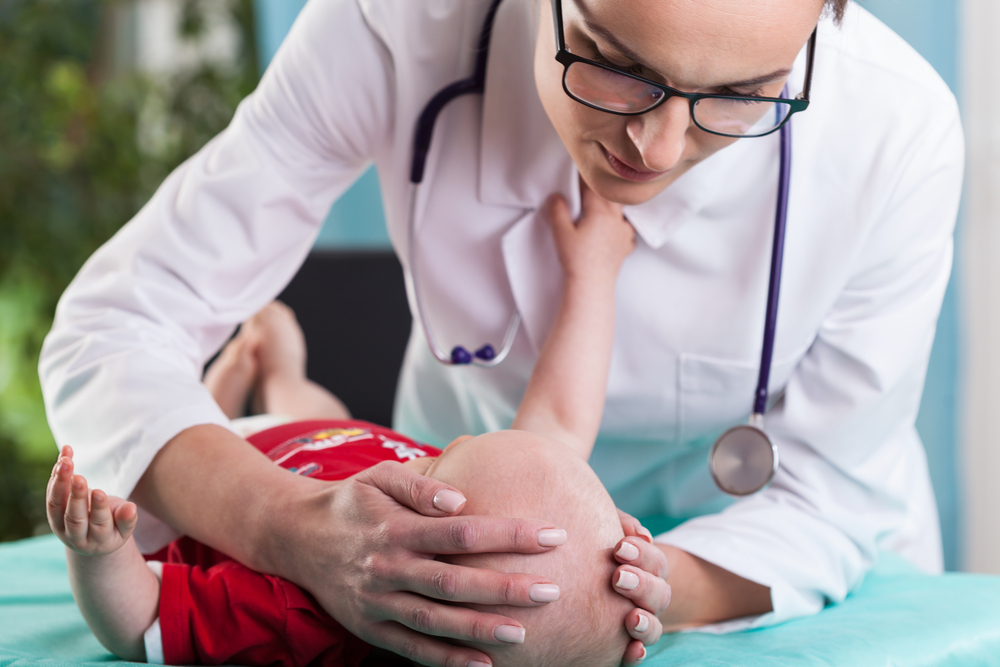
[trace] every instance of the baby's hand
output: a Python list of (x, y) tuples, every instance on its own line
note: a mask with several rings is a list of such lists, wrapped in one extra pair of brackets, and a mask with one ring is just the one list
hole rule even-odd
[(582, 216), (575, 224), (572, 220), (566, 202), (559, 196), (550, 197), (547, 203), (548, 215), (552, 226), (559, 258), (567, 279), (594, 278), (614, 282), (624, 259), (635, 247), (635, 231), (622, 214), (622, 205), (607, 201), (593, 191), (581, 180)]
[(47, 487), (47, 517), (52, 530), (67, 546), (78, 554), (85, 556), (109, 554), (117, 550), (129, 540), (137, 522), (137, 508), (134, 503), (110, 496), (99, 490), (88, 491), (86, 480), (81, 476), (73, 474), (73, 448), (66, 446), (54, 468)]

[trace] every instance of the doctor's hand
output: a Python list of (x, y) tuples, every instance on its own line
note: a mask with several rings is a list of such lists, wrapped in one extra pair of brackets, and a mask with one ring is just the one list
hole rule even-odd
[(446, 604), (452, 602), (535, 607), (558, 598), (558, 587), (544, 577), (524, 574), (509, 574), (448, 564), (435, 560), (435, 555), (492, 552), (542, 553), (566, 541), (566, 533), (547, 522), (475, 516), (456, 516), (466, 501), (459, 491), (431, 478), (425, 477), (396, 462), (384, 462), (341, 482), (330, 483), (331, 492), (319, 494), (314, 500), (325, 512), (309, 512), (310, 518), (295, 529), (318, 538), (314, 550), (297, 543), (299, 567), (294, 581), (306, 587), (338, 622), (364, 641), (400, 654), (422, 665), (437, 667), (488, 667), (492, 661), (481, 651), (449, 644), (438, 638), (464, 640), (489, 645), (524, 642), (524, 627), (514, 619)]
[(640, 663), (646, 656), (645, 646), (652, 646), (660, 639), (663, 629), (659, 616), (669, 605), (671, 597), (671, 589), (666, 580), (668, 573), (667, 561), (663, 552), (652, 543), (652, 535), (638, 520), (626, 513), (618, 510), (625, 536), (616, 546), (614, 552), (616, 561), (621, 564), (613, 573), (612, 582), (615, 591), (634, 602), (637, 608), (625, 616), (626, 629), (633, 638), (627, 647), (622, 662), (623, 667), (631, 667)]
[(582, 215), (578, 221), (573, 222), (567, 202), (559, 195), (552, 195), (546, 202), (546, 213), (552, 227), (559, 259), (567, 280), (594, 279), (613, 285), (624, 258), (635, 248), (635, 230), (622, 214), (622, 205), (604, 199), (590, 188), (580, 179)]

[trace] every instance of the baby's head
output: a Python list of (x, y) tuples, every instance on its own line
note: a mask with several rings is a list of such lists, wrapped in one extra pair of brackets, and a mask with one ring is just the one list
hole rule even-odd
[(499, 647), (475, 645), (492, 657), (495, 667), (556, 667), (561, 666), (618, 667), (629, 639), (623, 620), (634, 605), (614, 591), (610, 583), (616, 566), (612, 552), (623, 533), (615, 505), (590, 466), (573, 451), (555, 440), (523, 431), (502, 431), (472, 438), (452, 446), (427, 470), (427, 474), (462, 490), (468, 501), (462, 513), (546, 520), (568, 532), (567, 543), (543, 554), (482, 554), (441, 558), (453, 563), (513, 573), (529, 573), (546, 577), (560, 587), (560, 600), (534, 608), (474, 605), (468, 606), (512, 617), (522, 623), (526, 630), (525, 644)]

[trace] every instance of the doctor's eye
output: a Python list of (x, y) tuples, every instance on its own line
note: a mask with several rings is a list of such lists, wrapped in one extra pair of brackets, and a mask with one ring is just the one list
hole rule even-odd
[(623, 65), (610, 60), (594, 45), (592, 60), (597, 63), (612, 67), (618, 70), (639, 76), (643, 76), (646, 68), (641, 65), (636, 64), (630, 65)]
[[(758, 88), (751, 92), (740, 92), (724, 86), (716, 90), (715, 94), (731, 96), (746, 97), (763, 97), (763, 88)], [(747, 101), (746, 104), (753, 104), (753, 102)]]

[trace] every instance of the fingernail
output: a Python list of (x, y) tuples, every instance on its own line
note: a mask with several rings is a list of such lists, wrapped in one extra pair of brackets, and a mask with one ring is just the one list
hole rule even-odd
[(499, 641), (514, 644), (523, 644), (525, 637), (525, 629), (521, 627), (506, 625), (499, 625), (494, 631), (494, 637)]
[(628, 571), (622, 570), (619, 574), (619, 579), (615, 586), (620, 589), (629, 591), (634, 590), (638, 587), (639, 579), (637, 575)]
[(440, 511), (451, 514), (457, 512), (466, 501), (465, 497), (455, 491), (447, 489), (442, 489), (436, 493), (433, 499), (433, 505)]
[(616, 553), (619, 558), (630, 561), (636, 559), (639, 555), (639, 549), (634, 545), (627, 542), (623, 542), (620, 548)]
[(472, 660), (467, 663), (466, 667), (493, 667), (490, 664), (475, 660)]
[(550, 546), (559, 546), (563, 544), (567, 541), (567, 534), (565, 530), (561, 529), (543, 529), (538, 532), (537, 539), (539, 546), (549, 547)]
[(62, 471), (63, 467), (63, 465), (61, 461), (56, 464), (54, 468), (53, 473), (54, 476), (58, 476), (61, 471)]
[(645, 647), (646, 646), (642, 646), (642, 652), (641, 656), (637, 659), (637, 664), (642, 662), (647, 656), (647, 651)]
[(558, 600), (560, 595), (560, 590), (558, 586), (553, 584), (536, 584), (531, 586), (529, 592), (529, 596), (532, 601), (539, 602), (550, 602)]
[(642, 633), (647, 631), (649, 627), (649, 619), (646, 615), (639, 613), (639, 620), (634, 628), (636, 632)]
[(76, 478), (75, 477), (72, 481), (72, 488), (75, 490), (81, 490), (83, 487), (83, 482)]
[(650, 543), (654, 542), (653, 541), (653, 536), (651, 532), (643, 526), (639, 526), (637, 530), (640, 534), (647, 538)]

